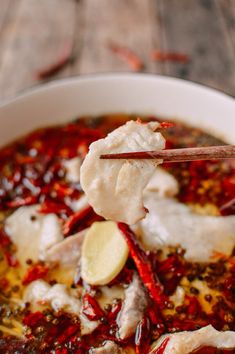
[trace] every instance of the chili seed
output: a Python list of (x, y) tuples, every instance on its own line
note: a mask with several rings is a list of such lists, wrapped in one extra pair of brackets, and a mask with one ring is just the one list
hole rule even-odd
[(204, 297), (206, 301), (210, 303), (212, 300), (212, 295), (208, 294), (207, 293)]
[(197, 288), (193, 287), (190, 288), (190, 293), (195, 294), (193, 295), (198, 295), (199, 294), (199, 290)]

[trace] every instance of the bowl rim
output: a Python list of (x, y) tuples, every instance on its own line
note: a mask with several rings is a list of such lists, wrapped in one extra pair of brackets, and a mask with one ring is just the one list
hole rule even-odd
[(155, 81), (161, 81), (170, 84), (174, 84), (181, 85), (185, 87), (198, 89), (206, 94), (214, 94), (215, 96), (229, 100), (231, 102), (235, 103), (235, 97), (221, 90), (199, 83), (187, 79), (179, 78), (172, 76), (147, 73), (119, 72), (108, 72), (106, 73), (98, 73), (77, 75), (60, 79), (54, 79), (44, 83), (43, 82), (21, 90), (21, 91), (12, 97), (7, 98), (0, 101), (0, 109), (8, 106), (13, 103), (18, 102), (36, 94), (53, 89), (53, 88), (66, 86), (73, 83), (78, 82), (87, 82), (109, 80), (120, 80), (125, 79), (136, 80), (147, 79)]

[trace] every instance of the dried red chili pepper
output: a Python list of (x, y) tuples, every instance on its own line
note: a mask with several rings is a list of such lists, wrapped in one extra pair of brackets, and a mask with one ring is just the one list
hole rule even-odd
[(152, 299), (161, 309), (164, 308), (167, 298), (165, 294), (164, 295), (164, 290), (162, 285), (156, 275), (148, 258), (146, 254), (139, 244), (134, 233), (129, 226), (123, 223), (118, 223), (118, 227), (123, 234), (129, 248), (130, 254), (135, 264), (140, 276)]
[(109, 286), (124, 284), (130, 284), (133, 278), (134, 270), (135, 269), (131, 269), (125, 266), (122, 270), (109, 284)]
[(76, 229), (77, 232), (82, 230), (91, 225), (91, 223), (95, 221), (102, 220), (102, 218), (96, 214), (93, 210), (91, 206), (88, 206), (83, 209), (72, 215), (68, 218), (64, 224), (63, 231), (64, 235), (67, 236), (71, 234)]
[(178, 256), (180, 255), (176, 254), (173, 254), (161, 262), (157, 261), (155, 266), (157, 270), (158, 275), (166, 289), (166, 293), (168, 296), (173, 294), (179, 284), (180, 281), (185, 274), (186, 270), (186, 265), (183, 259)]
[(36, 74), (36, 78), (39, 80), (43, 80), (49, 78), (54, 75), (56, 74), (68, 65), (74, 60), (73, 53), (73, 46), (71, 45), (67, 45), (64, 49), (61, 55), (55, 62), (44, 68), (38, 70), (38, 71)]
[(83, 307), (82, 311), (85, 316), (91, 321), (95, 321), (99, 320), (106, 315), (104, 313), (103, 311), (100, 307), (96, 299), (90, 295), (91, 294), (86, 293), (83, 298)]
[(15, 254), (12, 253), (8, 251), (4, 251), (4, 254), (6, 258), (7, 262), (10, 267), (17, 267), (19, 264), (17, 259), (16, 258)]
[(72, 211), (63, 201), (46, 199), (40, 206), (39, 210), (37, 211), (43, 214), (53, 213), (58, 214), (63, 213), (67, 215), (71, 215), (72, 213)]
[(31, 195), (23, 198), (17, 198), (6, 203), (9, 208), (16, 208), (22, 206), (31, 205), (36, 203), (38, 198), (35, 196)]
[(54, 189), (57, 193), (57, 195), (63, 198), (67, 196), (72, 196), (74, 193), (74, 188), (69, 187), (66, 183), (62, 183), (56, 182), (54, 184)]
[(143, 62), (142, 61), (138, 55), (130, 49), (124, 46), (121, 46), (112, 42), (111, 41), (108, 45), (108, 47), (112, 52), (116, 54), (122, 59), (126, 61), (131, 68), (135, 71), (140, 71), (144, 66)]
[(187, 54), (175, 52), (164, 52), (156, 50), (153, 50), (151, 54), (151, 58), (154, 60), (163, 62), (167, 61), (178, 62), (184, 64), (188, 63), (190, 61), (190, 57)]
[(23, 285), (27, 285), (33, 281), (39, 279), (46, 278), (44, 277), (48, 274), (49, 268), (42, 264), (38, 263), (39, 264), (35, 264), (28, 269), (26, 274), (23, 278), (22, 283)]
[[(68, 354), (69, 352), (70, 351), (66, 348), (58, 348), (55, 350), (55, 354)], [(77, 354), (77, 352), (75, 353)]]
[(109, 311), (107, 316), (108, 320), (108, 321), (112, 321), (115, 320), (122, 307), (122, 301), (120, 300), (113, 304), (111, 310)]
[(27, 155), (23, 155), (19, 153), (17, 153), (15, 157), (17, 163), (21, 165), (27, 164), (34, 163), (37, 161), (37, 157), (35, 157)]
[(64, 329), (64, 331), (60, 336), (56, 338), (56, 340), (60, 345), (64, 343), (69, 341), (70, 337), (79, 332), (79, 326), (77, 325), (70, 325), (68, 328)]
[(37, 312), (27, 314), (23, 319), (23, 324), (32, 328), (40, 325), (40, 323), (44, 320), (44, 316), (42, 312), (37, 311)]
[(224, 204), (220, 207), (220, 212), (223, 214), (221, 215), (226, 215), (227, 213), (231, 214), (235, 212), (235, 198), (232, 199)]
[(6, 278), (1, 278), (0, 281), (0, 289), (2, 290), (6, 290), (10, 284), (9, 280)]
[(196, 317), (197, 316), (202, 312), (202, 308), (198, 300), (195, 296), (190, 296), (186, 295), (185, 298), (185, 300), (189, 302), (187, 309), (187, 314), (190, 316)]
[(11, 241), (7, 234), (6, 233), (3, 227), (1, 227), (0, 230), (0, 246), (2, 249), (6, 249), (11, 243)]
[(164, 352), (168, 343), (170, 339), (170, 337), (166, 337), (168, 338), (165, 338), (159, 347), (151, 352), (151, 354), (164, 354)]
[(169, 122), (161, 122), (159, 128), (162, 129), (160, 128), (166, 129), (174, 126), (176, 124)]

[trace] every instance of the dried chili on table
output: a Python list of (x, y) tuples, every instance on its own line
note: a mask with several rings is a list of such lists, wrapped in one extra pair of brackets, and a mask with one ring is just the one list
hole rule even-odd
[(133, 51), (129, 48), (124, 46), (121, 46), (112, 42), (109, 42), (108, 44), (108, 48), (114, 53), (122, 59), (126, 61), (133, 71), (141, 71), (142, 68), (143, 70), (144, 65), (142, 61), (138, 55)]
[(181, 63), (184, 64), (189, 63), (190, 59), (190, 58), (187, 54), (176, 52), (161, 52), (163, 51), (154, 50), (151, 54), (151, 58), (154, 60), (164, 62), (168, 61)]

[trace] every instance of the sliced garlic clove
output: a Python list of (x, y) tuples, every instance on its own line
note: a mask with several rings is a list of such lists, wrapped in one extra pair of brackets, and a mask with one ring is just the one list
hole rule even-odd
[(124, 239), (122, 234), (119, 230), (116, 223), (112, 221), (94, 222), (86, 233), (82, 248), (81, 267), (81, 276), (88, 284), (95, 285), (106, 285), (118, 275), (124, 266), (128, 257), (128, 247)]

